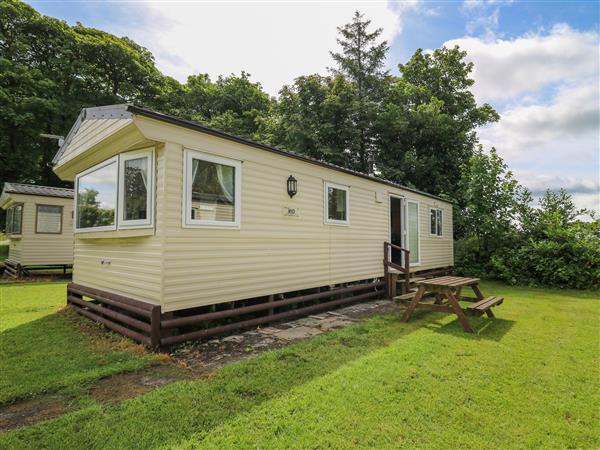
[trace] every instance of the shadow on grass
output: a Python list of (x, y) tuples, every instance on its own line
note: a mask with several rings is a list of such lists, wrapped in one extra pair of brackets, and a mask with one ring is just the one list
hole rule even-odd
[[(12, 402), (19, 399), (31, 397), (44, 392), (51, 392), (75, 384), (88, 381), (127, 370), (133, 370), (147, 366), (154, 355), (135, 355), (124, 348), (118, 348), (116, 339), (113, 347), (107, 341), (98, 346), (94, 340), (97, 331), (78, 323), (65, 312), (52, 312), (41, 317), (0, 332), (0, 405)], [(31, 308), (26, 308), (22, 311), (13, 311), (13, 317), (31, 314)], [(34, 310), (44, 315), (46, 310), (54, 310), (54, 306), (40, 306)]]
[(114, 406), (96, 406), (43, 423), (0, 436), (0, 446), (19, 446), (57, 448), (141, 448), (170, 447), (194, 436), (202, 435), (222, 423), (296, 387), (328, 374), (353, 361), (390, 344), (424, 325), (419, 319), (407, 324), (400, 322), (397, 312), (380, 316), (335, 332), (322, 335), (279, 350), (265, 353), (253, 359), (223, 367), (209, 379), (179, 382), (157, 389), (152, 392)]
[(427, 328), (435, 332), (454, 336), (467, 339), (483, 339), (496, 341), (500, 341), (510, 330), (516, 322), (512, 320), (504, 319), (500, 318), (468, 317), (469, 322), (474, 330), (474, 333), (465, 332), (460, 322), (457, 318), (449, 322), (443, 323), (438, 322), (427, 325)]

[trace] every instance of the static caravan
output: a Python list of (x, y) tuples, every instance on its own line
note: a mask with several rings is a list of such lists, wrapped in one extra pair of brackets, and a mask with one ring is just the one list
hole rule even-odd
[[(61, 179), (75, 182), (74, 259), (73, 283), (68, 288), (68, 303), (79, 312), (147, 345), (170, 345), (185, 340), (311, 312), (330, 305), (387, 295), (395, 288), (394, 276), (401, 281), (416, 273), (453, 266), (452, 205), (441, 198), (294, 153), (254, 142), (192, 122), (131, 105), (117, 105), (83, 109), (54, 159), (54, 171)], [(221, 317), (240, 320), (210, 329), (193, 329)]]
[(9, 242), (9, 255), (4, 267), (7, 274), (17, 278), (34, 270), (45, 270), (53, 268), (62, 268), (64, 273), (73, 263), (73, 199), (74, 195), (72, 189), (12, 183), (5, 183), (0, 199), (0, 207), (6, 210), (6, 232)]

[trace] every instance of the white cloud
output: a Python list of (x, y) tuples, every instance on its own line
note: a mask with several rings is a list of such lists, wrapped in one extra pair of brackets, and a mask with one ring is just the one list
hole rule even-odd
[(574, 30), (564, 24), (555, 25), (548, 33), (527, 34), (512, 40), (488, 40), (476, 37), (465, 37), (448, 41), (444, 44), (448, 47), (458, 45), (468, 53), (468, 60), (475, 64), (473, 76), (476, 81), (474, 91), (478, 99), (486, 101), (513, 99), (520, 95), (540, 89), (553, 83), (578, 80), (598, 75), (598, 44), (599, 36), (597, 32), (582, 32)]
[(511, 167), (516, 169), (514, 175), (537, 196), (547, 189), (556, 190), (563, 187), (572, 194), (578, 206), (597, 210), (600, 197), (599, 190), (600, 94), (598, 88), (597, 79), (590, 79), (580, 85), (560, 87), (550, 102), (539, 104), (522, 104), (503, 111), (501, 121), (479, 131), (481, 143), (486, 147), (495, 146)]
[(488, 101), (501, 106), (499, 122), (479, 130), (480, 140), (485, 147), (495, 146), (521, 182), (537, 195), (548, 189), (566, 188), (580, 207), (598, 209), (600, 118), (598, 31), (580, 32), (560, 23), (547, 32), (531, 33), (509, 40), (467, 37), (446, 42), (446, 46), (458, 45), (468, 53), (468, 59), (474, 63), (474, 91), (478, 101)]
[(182, 81), (192, 73), (208, 73), (213, 77), (246, 71), (271, 94), (275, 95), (283, 85), (291, 83), (295, 77), (305, 74), (326, 72), (326, 68), (332, 64), (328, 51), (336, 49), (337, 27), (349, 22), (355, 10), (359, 10), (372, 20), (372, 26), (384, 28), (383, 38), (391, 42), (401, 31), (402, 12), (417, 8), (418, 1), (397, 3), (365, 2), (361, 3), (349, 2), (300, 3), (296, 2), (226, 2), (218, 3), (174, 2), (151, 2), (140, 5), (144, 14), (151, 19), (152, 27), (127, 30), (129, 35), (149, 48), (156, 57), (157, 65), (161, 71)]
[(505, 154), (516, 160), (528, 158), (543, 148), (545, 158), (563, 156), (570, 160), (577, 159), (597, 159), (599, 133), (598, 128), (600, 117), (600, 96), (597, 80), (591, 79), (580, 85), (560, 87), (550, 102), (539, 104), (523, 104), (501, 111), (501, 121), (479, 131), (482, 143), (499, 146)]

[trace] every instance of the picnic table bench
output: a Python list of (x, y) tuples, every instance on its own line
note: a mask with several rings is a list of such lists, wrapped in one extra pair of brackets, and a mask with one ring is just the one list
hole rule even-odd
[[(484, 297), (479, 287), (480, 278), (471, 278), (451, 276), (440, 277), (417, 281), (418, 290), (413, 294), (405, 294), (395, 298), (401, 301), (410, 301), (402, 317), (401, 321), (407, 321), (416, 308), (424, 309), (441, 312), (455, 313), (466, 332), (474, 332), (466, 315), (479, 316), (485, 314), (489, 317), (494, 317), (491, 308), (502, 304), (504, 299), (496, 296)], [(476, 297), (461, 296), (461, 292), (464, 287), (470, 287)], [(474, 303), (465, 308), (461, 308), (459, 300)], [(423, 300), (434, 298), (434, 303), (427, 303)]]

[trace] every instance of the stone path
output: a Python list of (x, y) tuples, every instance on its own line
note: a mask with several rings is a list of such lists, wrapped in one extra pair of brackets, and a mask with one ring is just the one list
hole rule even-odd
[(364, 318), (397, 309), (393, 301), (387, 300), (376, 300), (352, 305), (343, 308), (265, 327), (255, 329), (224, 337), (220, 337), (204, 342), (191, 342), (178, 347), (170, 354), (179, 364), (189, 368), (202, 371), (212, 370), (229, 362), (235, 361), (256, 355), (264, 351), (283, 347), (292, 342), (310, 338), (329, 331), (345, 327), (357, 322)]
[[(114, 404), (129, 398), (141, 395), (157, 387), (183, 380), (191, 380), (208, 376), (216, 369), (228, 363), (256, 356), (265, 351), (284, 347), (296, 341), (310, 338), (337, 329), (345, 327), (371, 316), (397, 310), (393, 301), (385, 300), (376, 300), (349, 306), (339, 309), (286, 322), (279, 323), (263, 328), (254, 329), (237, 334), (213, 339), (205, 342), (195, 341), (177, 347), (161, 365), (152, 366), (135, 372), (118, 374), (95, 381), (88, 386), (88, 393), (93, 399), (102, 404)], [(0, 432), (54, 418), (77, 408), (75, 400), (66, 393), (59, 392), (40, 395), (32, 399), (26, 399), (0, 408)]]

